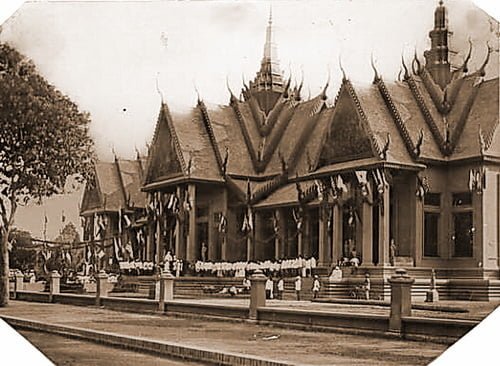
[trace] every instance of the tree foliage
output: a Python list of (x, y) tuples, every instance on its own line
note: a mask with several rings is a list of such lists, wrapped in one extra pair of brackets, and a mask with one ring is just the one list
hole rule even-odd
[(32, 238), (30, 233), (26, 231), (13, 229), (9, 235), (9, 239), (12, 244), (12, 248), (10, 253), (9, 260), (10, 268), (18, 269), (24, 272), (35, 268), (36, 260), (36, 251), (28, 249), (32, 244)]
[[(88, 114), (80, 112), (76, 104), (47, 82), (37, 71), (33, 63), (7, 44), (0, 44), (0, 231), (2, 246), (0, 260), (1, 276), (8, 275), (8, 260), (7, 241), (17, 207), (28, 203), (33, 200), (38, 203), (45, 197), (63, 192), (67, 178), (74, 176), (77, 181), (84, 181), (91, 176), (94, 157), (93, 142), (89, 135), (90, 118)], [(5, 281), (0, 281), (0, 306), (6, 303)]]

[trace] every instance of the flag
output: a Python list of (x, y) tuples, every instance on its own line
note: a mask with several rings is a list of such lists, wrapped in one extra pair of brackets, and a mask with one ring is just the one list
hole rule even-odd
[(105, 255), (105, 252), (104, 251), (100, 246), (99, 249), (97, 253), (97, 255), (98, 259), (102, 259)]
[(90, 262), (92, 257), (92, 251), (89, 245), (88, 244), (85, 248), (86, 255), (85, 259), (86, 257), (86, 262)]
[(220, 219), (219, 223), (218, 230), (220, 233), (225, 233), (227, 228), (227, 220), (223, 213), (220, 214)]
[(72, 261), (72, 257), (70, 252), (69, 250), (65, 252), (64, 258), (70, 265)]
[(356, 176), (359, 184), (362, 186), (368, 184), (367, 175), (367, 171), (355, 171)]
[(126, 227), (130, 227), (132, 223), (127, 214), (125, 214), (124, 213), (123, 218), (126, 224)]
[(190, 195), (188, 190), (186, 190), (184, 204), (183, 202), (184, 210), (186, 211), (190, 211), (192, 209)]
[(123, 229), (122, 228), (122, 208), (120, 208), (118, 212), (118, 233), (121, 234)]
[(133, 248), (131, 243), (132, 242), (128, 241), (125, 248), (126, 251), (129, 255), (131, 260), (132, 259), (133, 261), (134, 257)]
[(335, 183), (338, 189), (343, 193), (347, 193), (348, 190), (346, 185), (345, 185), (343, 180), (340, 174), (336, 176), (336, 181)]
[(319, 181), (315, 180), (315, 184), (317, 192), (318, 198), (319, 201), (323, 201), (324, 198), (323, 193), (323, 187), (321, 183)]
[(121, 249), (119, 246), (118, 238), (114, 237), (116, 238), (113, 238), (113, 242), (114, 250), (115, 257), (118, 262), (122, 260), (121, 255)]

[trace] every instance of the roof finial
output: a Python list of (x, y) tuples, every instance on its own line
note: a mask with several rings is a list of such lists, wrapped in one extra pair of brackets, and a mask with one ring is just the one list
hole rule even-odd
[(271, 2), (269, 9), (269, 22), (268, 20), (269, 25), (272, 25), (272, 4)]
[(468, 53), (464, 61), (462, 67), (461, 66), (462, 72), (467, 73), (468, 71), (468, 63), (471, 57), (472, 49), (472, 41), (470, 35), (468, 39), (469, 47)]
[(415, 47), (414, 57), (412, 61), (412, 70), (415, 75), (419, 75), (421, 71), (421, 64), (418, 58), (417, 53), (417, 48)]
[(199, 104), (201, 103), (201, 99), (200, 94), (195, 81), (193, 79), (193, 84), (195, 91), (197, 95), (197, 103)]
[(164, 99), (163, 95), (159, 87), (159, 76), (160, 72), (157, 72), (156, 78), (155, 82), (156, 88), (157, 91), (160, 96), (161, 100), (162, 105), (164, 101)]
[(489, 42), (486, 43), (487, 47), (487, 55), (485, 60), (478, 71), (480, 75), (480, 76), (484, 77), (486, 75), (485, 70), (485, 68), (488, 63), (490, 58), (490, 54), (492, 53), (493, 49), (489, 44)]
[(236, 98), (230, 87), (229, 82), (229, 78), (227, 74), (226, 77), (226, 86), (230, 94), (231, 101), (237, 100), (236, 99)]
[(378, 73), (377, 69), (376, 69), (374, 60), (373, 51), (371, 54), (371, 65), (374, 72), (374, 78), (373, 83), (375, 83), (380, 80), (381, 80), (381, 78)]
[(327, 98), (326, 91), (329, 85), (331, 76), (330, 72), (330, 68), (328, 66), (327, 68), (328, 76), (327, 81), (321, 93), (321, 98), (324, 100), (328, 99)]
[(408, 69), (405, 63), (404, 57), (404, 53), (403, 52), (401, 56), (402, 64), (402, 65), (404, 69), (404, 80), (410, 79), (408, 78), (410, 77)]
[(342, 81), (347, 81), (347, 77), (344, 69), (342, 65), (342, 61), (340, 53), (339, 55), (339, 66), (343, 76)]

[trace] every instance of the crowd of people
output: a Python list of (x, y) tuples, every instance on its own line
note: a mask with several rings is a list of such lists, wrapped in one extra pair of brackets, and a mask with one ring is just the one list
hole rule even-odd
[(259, 269), (267, 275), (275, 275), (279, 274), (285, 277), (291, 277), (299, 275), (303, 277), (312, 276), (313, 271), (317, 266), (317, 262), (314, 257), (306, 258), (300, 257), (292, 259), (283, 259), (275, 261), (270, 260), (260, 261), (239, 261), (235, 262), (219, 261), (203, 261), (199, 260), (194, 263), (194, 274), (200, 276), (235, 277), (244, 277)]

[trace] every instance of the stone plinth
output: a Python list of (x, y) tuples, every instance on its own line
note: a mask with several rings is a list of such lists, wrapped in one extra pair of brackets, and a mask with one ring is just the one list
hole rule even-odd
[(103, 297), (107, 297), (108, 289), (108, 276), (105, 272), (105, 271), (101, 270), (96, 276), (96, 306), (100, 306), (101, 301), (99, 300)]
[(257, 308), (266, 306), (266, 300), (265, 285), (267, 278), (261, 270), (257, 270), (250, 278), (251, 284), (250, 299), (249, 314), (249, 318), (255, 320), (257, 319)]
[(60, 281), (61, 275), (55, 270), (50, 273), (49, 278), (49, 301), (52, 302), (53, 296), (54, 295), (56, 295), (60, 293)]
[(24, 275), (21, 273), (17, 272), (15, 275), (15, 280), (14, 293), (16, 293), (19, 291), (23, 291), (24, 289)]
[(174, 300), (174, 284), (175, 278), (169, 270), (167, 270), (160, 275), (159, 288), (159, 311), (164, 313), (165, 309), (165, 302)]
[(399, 333), (401, 330), (401, 319), (402, 317), (411, 315), (411, 289), (415, 280), (408, 275), (405, 269), (396, 269), (395, 273), (389, 280), (391, 288), (391, 305), (389, 325), (389, 331)]

